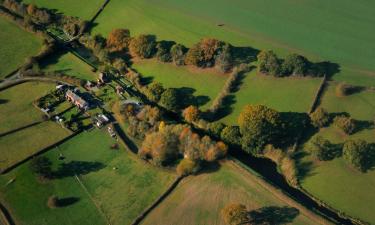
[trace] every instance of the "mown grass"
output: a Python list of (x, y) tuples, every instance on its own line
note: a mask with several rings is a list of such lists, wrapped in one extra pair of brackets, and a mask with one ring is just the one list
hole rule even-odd
[(8, 19), (0, 15), (0, 25), (1, 29), (0, 36), (0, 74), (0, 79), (2, 79), (10, 73), (15, 70), (24, 63), (25, 59), (30, 56), (36, 55), (40, 49), (42, 45), (41, 39), (30, 33), (24, 30), (14, 23)]
[(35, 122), (42, 120), (42, 112), (35, 108), (32, 104), (33, 101), (47, 94), (49, 90), (53, 90), (55, 86), (54, 84), (46, 83), (28, 82), (4, 90), (0, 92), (0, 133), (2, 133), (25, 126)]
[(233, 103), (230, 114), (222, 119), (222, 121), (228, 124), (237, 124), (237, 119), (244, 106), (248, 104), (262, 104), (282, 112), (307, 112), (310, 107), (321, 82), (321, 79), (303, 78), (296, 78), (292, 77), (286, 78), (276, 78), (269, 76), (260, 75), (256, 74), (256, 70), (246, 74), (246, 75), (241, 84), (238, 92), (234, 93)]
[(9, 134), (0, 138), (0, 153), (2, 156), (0, 163), (0, 170), (3, 170), (23, 160), (33, 154), (59, 141), (68, 136), (71, 133), (60, 126), (53, 122), (48, 121), (18, 131), (14, 133)]
[(58, 54), (42, 62), (41, 70), (42, 69), (46, 71), (50, 71), (59, 72), (64, 74), (82, 79), (91, 80), (95, 80), (99, 77), (98, 76), (95, 72), (93, 72), (91, 67), (82, 61), (71, 53), (69, 53), (69, 52), (62, 55)]
[(52, 0), (54, 1), (46, 0), (24, 0), (22, 1), (28, 4), (34, 4), (40, 7), (57, 10), (58, 12), (63, 13), (70, 16), (74, 16), (82, 18), (84, 20), (90, 20), (95, 14), (101, 5), (105, 1), (101, 0), (82, 0), (78, 1), (74, 0)]
[[(272, 49), (283, 54), (290, 52), (298, 52), (316, 60), (328, 60), (341, 65), (341, 73), (336, 75), (335, 79), (347, 81), (351, 83), (366, 85), (375, 85), (375, 64), (373, 63), (374, 51), (373, 39), (375, 32), (372, 27), (375, 22), (372, 10), (375, 6), (375, 3), (370, 1), (353, 3), (349, 0), (334, 0), (329, 2), (321, 0), (307, 0), (302, 2), (290, 1), (282, 1), (278, 2), (258, 0), (253, 1), (239, 0), (232, 2), (224, 0), (187, 1), (179, 0), (154, 0), (151, 5), (148, 0), (113, 0), (99, 17), (97, 21), (99, 25), (94, 28), (94, 32), (106, 35), (114, 28), (129, 28), (133, 34), (147, 33), (156, 35), (159, 39), (176, 41), (190, 46), (201, 38), (207, 36), (225, 40), (240, 46), (252, 46), (259, 49)], [(225, 26), (216, 26), (223, 23)]]
[(138, 62), (133, 65), (134, 68), (143, 75), (144, 78), (148, 78), (156, 81), (162, 83), (164, 87), (177, 88), (187, 88), (192, 89), (194, 96), (202, 100), (203, 104), (203, 108), (209, 107), (212, 100), (218, 95), (222, 88), (228, 76), (223, 74), (218, 74), (212, 71), (207, 71), (195, 69), (188, 67), (178, 67), (171, 64), (166, 64), (158, 62), (155, 60), (146, 60), (144, 61)]
[[(45, 154), (53, 161), (55, 170), (63, 162), (58, 160), (60, 152), (66, 157), (64, 163), (79, 162), (82, 166), (75, 170), (95, 202), (105, 214), (103, 215), (96, 209), (94, 204), (76, 180), (68, 174), (64, 177), (60, 177), (44, 183), (35, 182), (36, 177), (29, 172), (27, 163), (6, 176), (0, 177), (0, 181), (4, 184), (10, 179), (17, 176), (16, 181), (5, 187), (1, 185), (1, 192), (16, 219), (24, 224), (85, 224), (89, 225), (96, 224), (112, 224), (116, 225), (129, 224), (164, 191), (174, 178), (175, 174), (152, 167), (130, 153), (126, 152), (121, 146), (119, 150), (113, 150), (109, 147), (116, 142), (111, 138), (105, 129), (82, 133), (55, 149)], [(47, 197), (52, 194), (64, 197), (76, 197), (80, 199), (75, 203), (62, 208), (51, 210), (45, 206)], [(24, 203), (24, 198), (29, 200), (28, 208)], [(29, 211), (30, 205), (34, 205), (33, 210)], [(32, 184), (25, 186), (26, 180)], [(90, 166), (94, 164), (100, 167)], [(22, 198), (19, 196), (27, 196)]]
[[(146, 225), (179, 224), (183, 225), (194, 224), (200, 225), (207, 224), (211, 224), (224, 225), (225, 223), (221, 216), (221, 209), (231, 203), (241, 203), (246, 205), (250, 211), (263, 207), (276, 206), (289, 206), (286, 202), (277, 198), (271, 193), (260, 185), (251, 177), (231, 164), (224, 163), (218, 171), (201, 174), (196, 176), (185, 178), (169, 196), (154, 210), (146, 218), (142, 224)], [(315, 224), (309, 220), (302, 212), (295, 218), (291, 218), (292, 224)]]

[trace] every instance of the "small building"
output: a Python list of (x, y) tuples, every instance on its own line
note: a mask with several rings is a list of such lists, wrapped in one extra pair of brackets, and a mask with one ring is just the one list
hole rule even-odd
[(124, 88), (119, 85), (117, 85), (116, 88), (116, 92), (119, 96), (120, 95), (124, 94), (125, 91)]
[(94, 119), (94, 124), (99, 128), (103, 127), (103, 126), (109, 122), (109, 118), (103, 114), (99, 114), (101, 115), (97, 115)]
[(68, 90), (66, 93), (66, 99), (71, 102), (75, 105), (80, 109), (84, 110), (88, 110), (89, 109), (89, 105), (87, 101), (86, 101), (75, 92), (71, 90)]
[(98, 83), (99, 84), (104, 84), (108, 81), (108, 77), (106, 73), (101, 72), (100, 74), (99, 72), (98, 81), (97, 79)]
[(108, 133), (109, 133), (111, 137), (115, 138), (116, 136), (116, 134), (113, 129), (109, 126), (108, 129)]

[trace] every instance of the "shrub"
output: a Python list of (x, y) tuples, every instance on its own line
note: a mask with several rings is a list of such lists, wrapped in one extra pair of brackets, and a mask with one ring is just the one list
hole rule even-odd
[(352, 166), (362, 172), (366, 172), (371, 166), (372, 165), (371, 158), (371, 148), (369, 144), (366, 141), (362, 140), (350, 140), (346, 142), (345, 141), (343, 148), (343, 158)]
[(175, 65), (179, 66), (184, 65), (185, 58), (185, 54), (187, 50), (183, 45), (179, 44), (176, 44), (172, 46), (170, 53), (171, 53), (172, 61), (173, 61)]
[(55, 196), (53, 195), (49, 197), (47, 201), (47, 206), (52, 209), (52, 208), (56, 208), (59, 207), (59, 199)]
[(282, 173), (286, 179), (289, 184), (293, 186), (297, 186), (298, 184), (297, 173), (297, 168), (295, 162), (292, 158), (288, 157), (284, 157), (281, 162), (280, 168)]
[(148, 35), (139, 35), (139, 36), (132, 38), (130, 42), (129, 47), (130, 53), (134, 56), (136, 56), (142, 58), (149, 58), (153, 56), (156, 44), (156, 41), (154, 36)]
[(341, 153), (339, 149), (338, 149), (331, 143), (327, 140), (320, 136), (317, 136), (310, 140), (306, 146), (306, 149), (319, 160), (321, 161), (325, 161), (334, 159), (336, 157), (340, 156)]
[(318, 128), (320, 128), (324, 127), (328, 125), (330, 121), (330, 118), (328, 113), (324, 108), (318, 107), (314, 112), (309, 115), (312, 125)]
[(245, 224), (249, 223), (250, 219), (249, 214), (247, 210), (246, 206), (245, 206), (241, 204), (233, 203), (224, 207), (221, 211), (221, 213), (222, 217), (226, 224), (231, 225), (236, 225)]
[(348, 116), (343, 115), (341, 116), (337, 116), (335, 117), (333, 122), (334, 126), (340, 129), (347, 134), (349, 134), (349, 135), (354, 133), (357, 127), (356, 125), (356, 121)]
[(199, 163), (196, 162), (192, 160), (186, 158), (182, 160), (181, 160), (176, 169), (178, 175), (181, 176), (185, 176), (197, 173), (198, 172), (200, 168)]

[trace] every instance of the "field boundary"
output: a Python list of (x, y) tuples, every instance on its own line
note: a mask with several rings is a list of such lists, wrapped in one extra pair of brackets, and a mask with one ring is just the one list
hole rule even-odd
[(130, 224), (133, 225), (139, 225), (153, 209), (154, 209), (166, 198), (171, 194), (181, 181), (184, 177), (185, 176), (178, 176), (163, 194), (161, 195), (147, 208)]
[(0, 222), (4, 221), (2, 222), (6, 223), (3, 225), (15, 225), (15, 223), (12, 217), (11, 216), (11, 215), (5, 206), (0, 202)]
[(25, 163), (31, 159), (36, 156), (38, 156), (58, 146), (68, 140), (74, 137), (83, 131), (78, 131), (74, 133), (73, 133), (70, 135), (55, 143), (40, 150), (30, 155), (24, 159), (4, 169), (0, 171), (0, 175), (2, 175), (8, 173), (17, 167)]

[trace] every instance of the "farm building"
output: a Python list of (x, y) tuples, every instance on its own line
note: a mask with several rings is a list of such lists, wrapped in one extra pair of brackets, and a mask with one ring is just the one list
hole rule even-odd
[(89, 109), (89, 105), (87, 101), (86, 101), (76, 93), (71, 90), (68, 90), (66, 93), (66, 99), (71, 102), (75, 105), (80, 109), (87, 110)]

